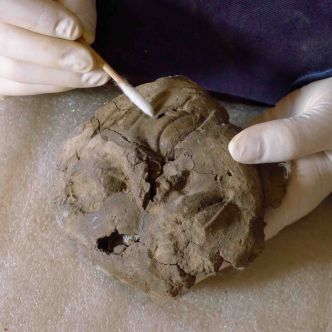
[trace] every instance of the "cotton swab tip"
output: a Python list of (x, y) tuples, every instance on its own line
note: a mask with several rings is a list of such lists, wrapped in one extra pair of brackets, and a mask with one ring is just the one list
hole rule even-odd
[(140, 109), (146, 114), (152, 117), (154, 116), (153, 109), (153, 107), (145, 100), (141, 94), (137, 92), (135, 88), (125, 81), (120, 81), (122, 82), (117, 82), (119, 87), (128, 98)]

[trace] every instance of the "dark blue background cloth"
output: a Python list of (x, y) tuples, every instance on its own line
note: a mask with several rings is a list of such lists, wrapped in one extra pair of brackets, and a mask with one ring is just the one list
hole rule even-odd
[(133, 82), (138, 83), (150, 81), (162, 76), (179, 74), (187, 76), (209, 90), (240, 97), (272, 105), (294, 88), (332, 75), (332, 1), (319, 0), (134, 0), (98, 0), (98, 21), (96, 49), (120, 72)]

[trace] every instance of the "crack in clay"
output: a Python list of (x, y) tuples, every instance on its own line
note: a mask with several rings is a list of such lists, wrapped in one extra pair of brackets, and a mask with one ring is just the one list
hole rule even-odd
[(206, 123), (208, 123), (211, 119), (212, 118), (215, 116), (215, 111), (211, 111), (211, 112), (208, 116), (195, 130), (196, 131), (200, 132), (202, 130)]
[(149, 203), (154, 201), (153, 200), (157, 193), (157, 187), (156, 182), (158, 178), (162, 173), (162, 170), (157, 176), (151, 167), (152, 162), (148, 163), (148, 176), (146, 177), (146, 181), (148, 182), (150, 186), (149, 191), (147, 195), (148, 196), (148, 200), (144, 203), (146, 204), (143, 203), (143, 208), (146, 209)]
[[(145, 179), (149, 184), (150, 186), (149, 191), (143, 200), (143, 208), (146, 209), (149, 203), (152, 202), (157, 192), (157, 189), (156, 182), (159, 176), (163, 174), (162, 169), (166, 162), (164, 158), (160, 155), (156, 155), (154, 152), (149, 149), (148, 150), (152, 156), (154, 155), (156, 160), (158, 158), (160, 162), (162, 163), (157, 165), (160, 165), (160, 170), (161, 170), (156, 176), (152, 167), (151, 166), (152, 163), (158, 163), (153, 159), (144, 161), (147, 163), (147, 169), (148, 173), (146, 178)], [(113, 129), (112, 130), (108, 130), (115, 133), (129, 143), (135, 144), (135, 145), (143, 150), (147, 150), (147, 147), (140, 144), (132, 141), (127, 138), (120, 133)]]
[[(124, 112), (123, 111), (120, 117), (115, 120), (118, 122), (120, 121), (132, 110), (128, 109)], [(96, 116), (95, 118), (99, 121), (100, 125), (100, 130), (111, 117), (112, 119), (112, 115), (110, 115), (104, 119), (104, 120), (102, 124)], [(115, 101), (111, 101), (111, 102), (115, 107), (120, 114), (122, 110)], [(107, 104), (106, 107), (108, 106)]]
[(91, 135), (91, 138), (94, 138), (100, 131), (101, 127), (100, 127), (101, 125), (99, 119), (95, 118), (95, 120), (96, 120), (98, 124), (96, 129), (95, 129)]

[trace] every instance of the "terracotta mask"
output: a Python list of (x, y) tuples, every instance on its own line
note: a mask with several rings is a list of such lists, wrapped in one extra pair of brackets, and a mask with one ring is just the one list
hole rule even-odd
[(195, 83), (183, 77), (170, 77), (140, 86), (139, 91), (153, 104), (157, 114), (153, 120), (141, 113), (125, 96), (121, 95), (99, 110), (93, 118), (81, 128), (79, 133), (66, 143), (61, 160), (61, 204), (63, 218), (61, 222), (66, 232), (80, 243), (91, 260), (108, 274), (127, 284), (137, 287), (147, 292), (173, 296), (183, 293), (200, 280), (219, 271), (224, 261), (237, 268), (244, 267), (260, 253), (264, 244), (264, 190), (258, 168), (252, 165), (241, 165), (232, 159), (227, 148), (229, 141), (239, 130), (229, 123), (226, 110)]

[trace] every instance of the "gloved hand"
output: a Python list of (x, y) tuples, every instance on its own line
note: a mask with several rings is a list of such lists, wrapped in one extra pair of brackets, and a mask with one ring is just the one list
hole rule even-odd
[(89, 44), (94, 41), (96, 21), (96, 15), (95, 0), (0, 0), (0, 95), (25, 95), (58, 92), (80, 87), (90, 87), (105, 84), (109, 77), (100, 69), (96, 69), (94, 59), (86, 47), (74, 41), (82, 35)]
[(252, 164), (287, 161), (292, 160), (288, 189), (281, 206), (276, 209), (271, 209), (266, 212), (265, 219), (266, 224), (265, 233), (267, 239), (271, 238), (283, 228), (307, 214), (317, 206), (332, 190), (332, 77), (308, 85), (291, 93), (280, 101), (275, 107), (269, 110), (256, 120), (254, 125), (244, 130), (233, 138), (229, 145), (229, 150), (233, 158), (238, 162)]

